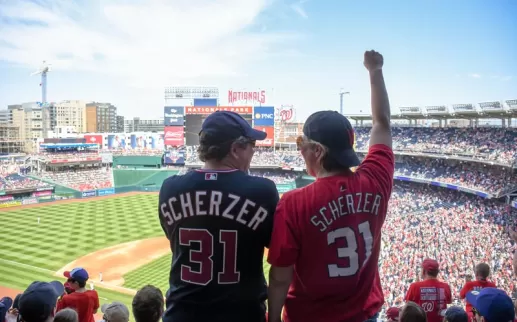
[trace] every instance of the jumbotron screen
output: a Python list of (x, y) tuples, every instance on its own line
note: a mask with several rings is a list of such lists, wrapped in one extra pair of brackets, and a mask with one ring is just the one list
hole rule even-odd
[(185, 124), (185, 133), (186, 145), (188, 146), (199, 145), (199, 133), (201, 130), (202, 125), (204, 121), (209, 114), (214, 112), (218, 110), (222, 110), (235, 112), (241, 115), (251, 126), (252, 122), (253, 114), (252, 107), (186, 107)]

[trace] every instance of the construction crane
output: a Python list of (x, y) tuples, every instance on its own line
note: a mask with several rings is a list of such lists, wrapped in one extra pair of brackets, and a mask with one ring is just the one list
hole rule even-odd
[(49, 64), (45, 61), (43, 61), (43, 63), (41, 67), (35, 72), (30, 75), (32, 76), (40, 74), (41, 74), (41, 84), (40, 82), (41, 90), (41, 96), (42, 94), (41, 100), (41, 104), (43, 104), (44, 105), (47, 101), (47, 75), (51, 70), (51, 64)]

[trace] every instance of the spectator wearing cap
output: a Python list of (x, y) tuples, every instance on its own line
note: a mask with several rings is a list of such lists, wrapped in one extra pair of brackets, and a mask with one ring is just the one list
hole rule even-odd
[(61, 282), (55, 281), (49, 283), (36, 281), (31, 284), (23, 293), (19, 299), (18, 312), (19, 310), (18, 320), (25, 322), (50, 322), (52, 321), (56, 311), (56, 304), (59, 298), (64, 292), (64, 287)]
[[(487, 280), (490, 274), (490, 268), (488, 264), (484, 263), (481, 263), (475, 266), (475, 276), (476, 280), (474, 281), (466, 282), (464, 286), (460, 292), (460, 298), (464, 299), (469, 292), (474, 291), (479, 291), (487, 287), (496, 288), (496, 285), (492, 282)], [(472, 306), (467, 301), (465, 309), (469, 316), (469, 320), (473, 319)]]
[(515, 310), (514, 305), (510, 297), (502, 290), (495, 288), (485, 288), (480, 291), (471, 291), (466, 296), (466, 300), (471, 304), (475, 322), (512, 322), (515, 318)]
[(164, 311), (164, 298), (162, 293), (160, 289), (156, 287), (151, 285), (147, 285), (138, 291), (134, 297), (132, 303), (132, 307), (133, 315), (136, 321), (137, 322), (158, 322), (161, 318)]
[(4, 322), (6, 320), (7, 316), (8, 313), (11, 308), (13, 301), (11, 298), (7, 297), (2, 297), (4, 298), (0, 299), (0, 322)]
[(397, 322), (399, 321), (399, 317), (400, 311), (398, 307), (391, 307), (386, 311), (387, 321), (390, 322)]
[(66, 309), (61, 310), (58, 312), (56, 314), (53, 322), (78, 322), (78, 315), (76, 311), (70, 308), (66, 308)]
[(97, 311), (99, 307), (99, 300), (97, 292), (94, 290), (86, 290), (86, 283), (90, 277), (84, 268), (79, 267), (72, 270), (64, 272), (64, 276), (67, 277), (68, 286), (73, 289), (72, 293), (64, 295), (58, 303), (57, 307), (58, 311), (67, 308), (73, 308), (78, 314), (79, 322), (94, 322), (94, 315)]
[(444, 322), (468, 322), (470, 321), (469, 317), (463, 308), (456, 306), (452, 306), (447, 309), (445, 313)]
[(103, 314), (103, 321), (108, 322), (129, 322), (129, 314), (130, 316), (129, 310), (126, 305), (119, 302), (113, 302), (111, 303), (102, 305), (101, 310)]
[(428, 318), (425, 311), (424, 311), (422, 307), (415, 303), (410, 301), (405, 304), (400, 311), (399, 321), (402, 322), (427, 322)]
[(17, 322), (18, 318), (19, 310), (18, 312), (19, 306), (19, 300), (21, 296), (21, 294), (18, 294), (14, 299), (12, 306), (12, 308), (10, 309), (5, 317), (5, 321), (8, 322)]
[(411, 284), (405, 298), (406, 302), (411, 301), (417, 303), (426, 312), (428, 322), (443, 322), (443, 317), (442, 312), (447, 308), (447, 304), (452, 303), (452, 296), (450, 286), (446, 283), (438, 280), (439, 269), (439, 265), (437, 261), (433, 259), (425, 259), (422, 264), (422, 272), (421, 276), (423, 280)]

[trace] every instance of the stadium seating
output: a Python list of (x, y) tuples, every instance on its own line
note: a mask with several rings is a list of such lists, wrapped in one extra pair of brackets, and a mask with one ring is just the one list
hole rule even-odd
[(57, 183), (82, 191), (92, 190), (113, 187), (113, 179), (111, 169), (102, 168), (82, 169), (77, 168), (72, 170), (72, 169), (56, 171), (42, 171), (38, 174), (41, 178), (50, 180)]

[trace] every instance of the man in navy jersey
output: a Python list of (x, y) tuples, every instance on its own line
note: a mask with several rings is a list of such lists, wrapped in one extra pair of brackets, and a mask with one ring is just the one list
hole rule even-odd
[(163, 322), (204, 321), (236, 321), (265, 322), (265, 301), (267, 297), (267, 287), (263, 271), (264, 248), (269, 246), (275, 209), (279, 199), (275, 184), (268, 179), (247, 175), (254, 152), (255, 141), (266, 139), (266, 133), (254, 129), (237, 113), (218, 111), (208, 116), (202, 125), (198, 154), (205, 166), (181, 176), (174, 176), (164, 181), (159, 197), (159, 216), (161, 225), (170, 243), (173, 256), (170, 278), (170, 288), (167, 295)]

